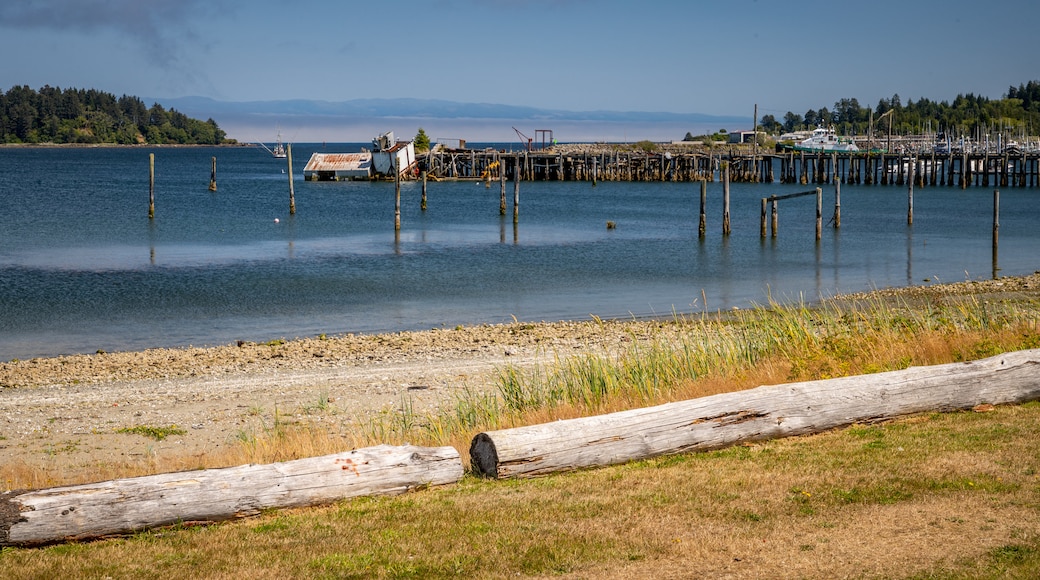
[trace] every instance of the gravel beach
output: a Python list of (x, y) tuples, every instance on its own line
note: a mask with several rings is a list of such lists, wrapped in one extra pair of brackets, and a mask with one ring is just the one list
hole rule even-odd
[[(237, 344), (206, 348), (154, 349), (138, 352), (98, 353), (0, 363), (0, 462), (71, 472), (99, 464), (134, 461), (164, 455), (214, 454), (265, 428), (276, 416), (325, 424), (335, 433), (344, 423), (400, 406), (407, 399), (416, 412), (451, 402), (459, 389), (482, 390), (493, 388), (498, 371), (507, 365), (528, 366), (557, 357), (590, 352), (614, 352), (640, 337), (668, 331), (672, 324), (665, 320), (593, 321), (573, 322), (511, 323), (375, 335), (348, 335)], [(945, 298), (1040, 300), (1040, 272), (1027, 276), (878, 290), (877, 296), (902, 300)], [(118, 431), (142, 427), (176, 427), (184, 433), (159, 440), (139, 434)], [(838, 297), (859, 300), (868, 295)]]

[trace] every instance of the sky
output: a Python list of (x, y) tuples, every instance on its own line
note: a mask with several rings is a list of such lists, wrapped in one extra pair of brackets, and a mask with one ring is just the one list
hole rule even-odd
[[(556, 110), (667, 112), (752, 117), (757, 104), (759, 117), (831, 107), (842, 98), (856, 98), (862, 106), (874, 106), (882, 98), (953, 100), (959, 93), (1001, 98), (1009, 87), (1040, 79), (1040, 60), (1035, 32), (1040, 13), (1036, 0), (976, 0), (839, 2), (810, 0), (661, 0), (646, 2), (603, 0), (400, 0), (388, 2), (293, 0), (4, 0), (0, 6), (0, 90), (16, 86), (93, 88), (115, 94), (167, 98), (203, 96), (223, 101), (326, 100), (409, 97), (525, 106)], [(319, 133), (300, 127), (299, 141)]]

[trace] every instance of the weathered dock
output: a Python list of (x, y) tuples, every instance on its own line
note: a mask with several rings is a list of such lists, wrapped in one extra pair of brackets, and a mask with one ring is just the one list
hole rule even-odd
[(833, 152), (769, 151), (758, 153), (748, 149), (711, 149), (646, 152), (619, 147), (580, 151), (552, 149), (514, 152), (495, 150), (441, 150), (419, 155), (417, 175), (424, 170), (431, 179), (482, 179), (496, 182), (503, 174), (508, 180), (537, 181), (606, 181), (677, 182), (722, 180), (721, 169), (728, 165), (730, 182), (821, 184), (837, 182), (849, 184), (882, 185), (908, 185), (913, 174), (914, 186), (995, 187), (1037, 187), (1040, 183), (1040, 153), (951, 153), (901, 154), (877, 152)]

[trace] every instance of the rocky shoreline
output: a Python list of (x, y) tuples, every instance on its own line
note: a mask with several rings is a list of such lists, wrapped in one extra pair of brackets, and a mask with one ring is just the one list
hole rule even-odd
[[(181, 378), (290, 369), (301, 370), (327, 368), (420, 358), (502, 356), (506, 357), (545, 349), (608, 347), (661, 326), (662, 320), (635, 320), (603, 321), (595, 320), (484, 325), (371, 335), (355, 334), (198, 348), (160, 348), (134, 352), (103, 353), (0, 362), (0, 389), (52, 385), (95, 384), (118, 381)], [(1021, 298), (1040, 294), (1040, 271), (1032, 275), (883, 289), (871, 292), (838, 296), (841, 300), (865, 299), (871, 296), (910, 299), (940, 295), (954, 297), (960, 296)]]
[[(0, 466), (62, 476), (60, 480), (33, 482), (36, 487), (92, 477), (98, 466), (157, 461), (164, 458), (214, 456), (261, 435), (278, 421), (322, 425), (331, 436), (345, 436), (358, 421), (405, 405), (420, 413), (455, 401), (459, 393), (494, 389), (500, 371), (507, 366), (527, 367), (574, 354), (619, 352), (641, 337), (661, 337), (680, 328), (669, 320), (586, 321), (500, 324), (371, 335), (349, 335), (226, 345), (209, 348), (181, 348), (63, 356), (0, 363)], [(835, 300), (891, 300), (898, 304), (924, 300), (1000, 300), (1037, 302), (1040, 298), (1040, 272), (1026, 276), (877, 290), (873, 293), (839, 296)], [(159, 441), (133, 433), (135, 429), (176, 427), (176, 433)], [(0, 480), (0, 489), (14, 484)]]

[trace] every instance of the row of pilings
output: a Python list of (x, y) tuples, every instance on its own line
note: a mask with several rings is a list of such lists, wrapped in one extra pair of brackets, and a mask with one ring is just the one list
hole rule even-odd
[(916, 186), (957, 186), (1037, 187), (1040, 183), (1040, 153), (1002, 154), (977, 153), (967, 154), (893, 154), (868, 152), (816, 152), (792, 151), (761, 154), (738, 152), (661, 153), (634, 151), (569, 152), (537, 151), (506, 152), (491, 150), (446, 150), (427, 153), (418, 158), (419, 169), (435, 179), (476, 179), (497, 180), (502, 171), (510, 181), (518, 175), (522, 181), (577, 181), (684, 182), (721, 180), (720, 172), (724, 163), (728, 165), (732, 182), (822, 184), (835, 182), (871, 185), (907, 185), (913, 174)]

